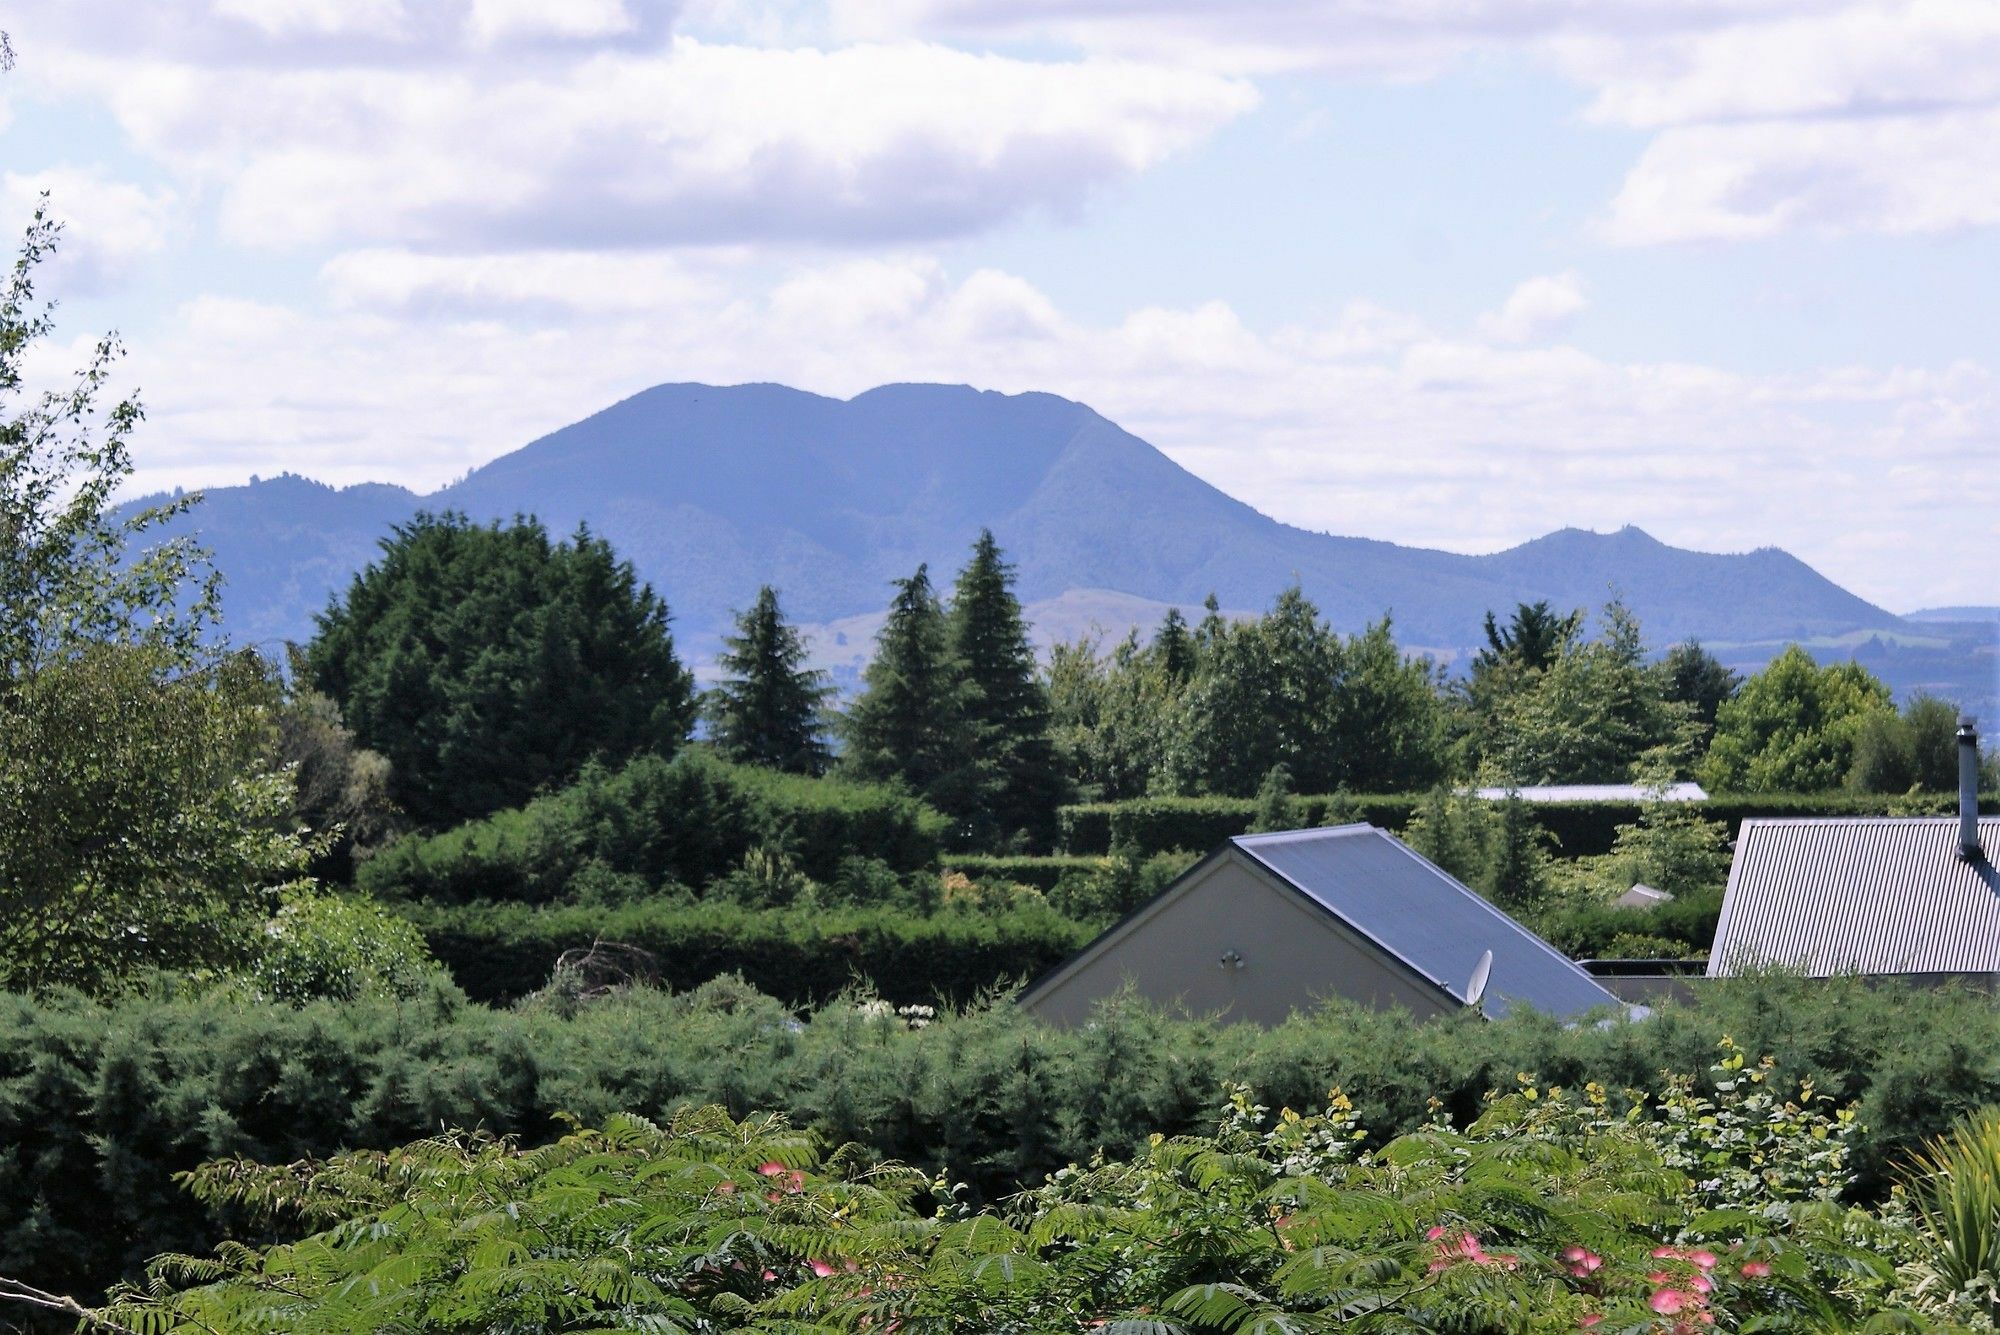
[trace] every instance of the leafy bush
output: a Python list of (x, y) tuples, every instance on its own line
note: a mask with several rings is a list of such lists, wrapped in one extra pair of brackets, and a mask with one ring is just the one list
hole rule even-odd
[(857, 854), (882, 860), (899, 872), (932, 867), (946, 819), (893, 788), (730, 765), (696, 747), (669, 761), (644, 755), (617, 771), (590, 765), (575, 784), (527, 804), (431, 837), (403, 839), (362, 866), (357, 884), (377, 896), (461, 903), (480, 899), (555, 902), (569, 895), (574, 879), (590, 865), (656, 887), (669, 881), (700, 888), (735, 870), (754, 846), (782, 850), (807, 877), (835, 880), (845, 859)]
[(1319, 1330), (1568, 1332), (1610, 1321), (1613, 1329), (1846, 1328), (1877, 1314), (1916, 1324), (1892, 1262), (1867, 1245), (1896, 1227), (1822, 1204), (1838, 1191), (1850, 1120), (1811, 1093), (1783, 1104), (1733, 1049), (1717, 1069), (1715, 1099), (1691, 1096), (1692, 1078), (1673, 1077), (1655, 1113), (1641, 1095), (1624, 1117), (1595, 1086), (1578, 1095), (1524, 1078), (1463, 1131), (1434, 1121), (1369, 1153), (1351, 1102), (1336, 1089), (1322, 1114), (1269, 1116), (1244, 1087), (1231, 1088), (1221, 1125), (1209, 1135), (1154, 1136), (1133, 1156), (1069, 1168), (1029, 1195), (976, 1211), (908, 1168), (877, 1168), (859, 1146), (827, 1156), (783, 1119), (702, 1108), (659, 1124), (622, 1114), (537, 1149), (465, 1134), (295, 1166), (222, 1161), (190, 1175), (195, 1195), (321, 1230), (299, 1243), (155, 1260), (147, 1286), (122, 1288), (99, 1318), (125, 1329), (273, 1329), (328, 1332), (626, 1328), (669, 1330), (897, 1329), (1020, 1333), (1101, 1327), (1127, 1335)]
[(440, 980), (440, 969), (415, 926), (375, 904), (351, 898), (317, 893), (292, 894), (267, 926), (260, 950), (239, 976), (255, 997), (296, 1003), (315, 999), (351, 1000), (359, 997), (406, 998), (420, 994)]
[(1032, 886), (1046, 892), (1054, 889), (1061, 880), (1073, 873), (1088, 873), (1099, 865), (1101, 858), (1081, 855), (1016, 856), (953, 854), (945, 859), (947, 869), (960, 872), (975, 881), (1001, 881)]
[[(1118, 802), (1071, 805), (1060, 810), (1063, 849), (1072, 856), (1101, 855), (1113, 848), (1129, 846), (1144, 855), (1180, 848), (1209, 851), (1231, 837), (1248, 832), (1257, 812), (1255, 799), (1151, 797)], [(1732, 838), (1745, 818), (1888, 814), (1890, 799), (1877, 795), (1830, 791), (1826, 793), (1714, 794), (1698, 808), (1702, 816), (1727, 823)], [(1638, 801), (1529, 804), (1536, 821), (1554, 838), (1556, 853), (1566, 858), (1610, 853), (1619, 826), (1637, 822), (1645, 805)], [(1422, 794), (1356, 795), (1341, 793), (1297, 796), (1290, 799), (1302, 828), (1357, 819), (1395, 832), (1406, 828), (1424, 800)], [(1894, 815), (1949, 814), (1956, 800), (1947, 794), (1924, 794), (1898, 805)], [(1989, 793), (1981, 810), (2000, 813), (2000, 803)]]
[[(1773, 1087), (1809, 1078), (1823, 1095), (1861, 1110), (1851, 1147), (1859, 1200), (1880, 1198), (1893, 1174), (1958, 1115), (2000, 1101), (2000, 1018), (1988, 997), (1769, 977), (1704, 984), (1693, 1006), (1663, 1007), (1648, 1021), (1574, 1030), (1530, 1015), (1490, 1022), (1468, 1016), (1414, 1027), (1404, 1015), (1333, 1006), (1269, 1030), (1174, 1019), (1129, 1001), (1109, 1005), (1089, 1027), (1053, 1030), (1004, 1001), (912, 1027), (884, 1007), (836, 1003), (805, 1017), (731, 979), (678, 996), (639, 987), (579, 1005), (486, 1009), (445, 988), (408, 999), (268, 1006), (202, 993), (168, 993), (101, 1004), (68, 994), (42, 1001), (0, 996), (0, 1273), (73, 1292), (96, 1291), (164, 1250), (205, 1251), (222, 1230), (247, 1237), (242, 1217), (216, 1218), (173, 1186), (172, 1174), (232, 1156), (277, 1164), (357, 1148), (385, 1149), (458, 1125), (542, 1141), (560, 1133), (559, 1111), (598, 1124), (620, 1110), (661, 1118), (692, 1105), (783, 1111), (816, 1134), (970, 1184), (974, 1202), (1013, 1193), (1072, 1163), (1141, 1150), (1150, 1133), (1199, 1133), (1224, 1081), (1247, 1083), (1271, 1106), (1317, 1107), (1332, 1086), (1345, 1088), (1375, 1147), (1444, 1115), (1460, 1126), (1481, 1115), (1486, 1090), (1513, 1087), (1520, 1071), (1579, 1092), (1595, 1081), (1619, 1109), (1625, 1089), (1656, 1086), (1660, 1071), (1705, 1071), (1721, 1034), (1774, 1057)], [(1691, 1093), (1716, 1095), (1706, 1075)]]
[(995, 987), (1033, 978), (1064, 961), (1093, 936), (1093, 928), (1034, 903), (995, 912), (945, 911), (919, 917), (899, 908), (806, 906), (793, 909), (758, 909), (731, 902), (637, 902), (616, 907), (495, 904), (460, 906), (407, 905), (404, 912), (419, 925), (434, 954), (474, 1000), (513, 1001), (543, 985), (560, 954), (606, 940), (640, 948), (655, 956), (662, 978), (683, 989), (726, 975), (738, 975), (791, 1006), (816, 1005), (861, 982), (897, 1004), (968, 1002)]

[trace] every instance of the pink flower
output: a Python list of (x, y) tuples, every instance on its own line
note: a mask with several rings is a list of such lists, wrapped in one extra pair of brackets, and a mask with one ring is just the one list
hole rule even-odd
[(1662, 1288), (1653, 1293), (1649, 1300), (1649, 1306), (1653, 1311), (1663, 1314), (1676, 1314), (1698, 1303), (1699, 1299), (1694, 1294), (1674, 1288)]
[(1703, 1269), (1712, 1269), (1717, 1263), (1718, 1259), (1714, 1253), (1704, 1249), (1700, 1249), (1685, 1254), (1685, 1259), (1691, 1260), (1694, 1264)]
[(1663, 1245), (1655, 1248), (1650, 1254), (1653, 1259), (1680, 1259), (1683, 1254), (1679, 1248)]
[(1770, 1276), (1772, 1269), (1770, 1263), (1762, 1261), (1751, 1261), (1743, 1264), (1740, 1269), (1743, 1276), (1747, 1278), (1765, 1278)]
[(811, 1260), (809, 1264), (812, 1271), (816, 1277), (826, 1277), (835, 1273), (834, 1268), (825, 1262), (818, 1260)]
[(1427, 1230), (1425, 1236), (1427, 1240), (1435, 1241), (1443, 1237), (1447, 1230), (1443, 1225), (1437, 1225)]
[(1705, 1273), (1694, 1276), (1689, 1286), (1699, 1293), (1706, 1294), (1712, 1292), (1715, 1286), (1712, 1280)]
[(765, 1269), (762, 1273), (762, 1277), (766, 1282), (775, 1281), (777, 1277), (776, 1273), (769, 1269)]
[(1580, 1317), (1577, 1323), (1579, 1328), (1588, 1329), (1601, 1323), (1605, 1319), (1602, 1313), (1592, 1313)]
[(1603, 1258), (1579, 1246), (1572, 1246), (1564, 1251), (1562, 1255), (1574, 1277), (1584, 1277), (1601, 1268), (1604, 1263)]
[(768, 1161), (759, 1165), (756, 1171), (763, 1176), (775, 1176), (785, 1172), (784, 1165), (775, 1161)]

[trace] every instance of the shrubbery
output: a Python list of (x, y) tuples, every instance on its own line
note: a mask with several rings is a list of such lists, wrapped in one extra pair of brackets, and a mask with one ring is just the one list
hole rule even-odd
[(378, 896), (460, 903), (484, 899), (548, 903), (567, 898), (578, 875), (612, 873), (651, 891), (669, 882), (701, 888), (735, 870), (752, 847), (780, 851), (810, 878), (829, 881), (838, 877), (843, 860), (858, 855), (883, 861), (898, 872), (934, 867), (946, 819), (894, 788), (788, 774), (726, 763), (692, 747), (670, 761), (645, 755), (617, 770), (590, 765), (575, 784), (526, 804), (430, 837), (403, 839), (362, 866), (359, 887)]
[[(1256, 816), (1255, 798), (1195, 797), (1150, 797), (1119, 802), (1078, 804), (1061, 809), (1062, 848), (1070, 855), (1104, 854), (1114, 847), (1129, 847), (1144, 855), (1176, 849), (1206, 850), (1248, 831)], [(1745, 818), (1756, 817), (1949, 814), (1956, 798), (1944, 793), (1898, 797), (1840, 792), (1822, 793), (1715, 794), (1699, 808), (1704, 817), (1727, 822), (1732, 836)], [(1535, 820), (1555, 839), (1555, 853), (1568, 858), (1611, 852), (1619, 826), (1636, 822), (1644, 809), (1642, 801), (1613, 802), (1530, 803)], [(1291, 797), (1301, 827), (1360, 820), (1393, 831), (1403, 830), (1424, 802), (1424, 794), (1356, 795), (1341, 793)], [(1981, 809), (2000, 810), (1990, 794)]]
[(1084, 1029), (1052, 1030), (1004, 1003), (911, 1029), (887, 1007), (830, 1006), (800, 1024), (789, 1009), (739, 984), (719, 983), (679, 997), (642, 988), (583, 1005), (490, 1010), (440, 990), (415, 999), (252, 1007), (197, 994), (117, 1001), (0, 999), (0, 1273), (75, 1293), (100, 1287), (164, 1249), (203, 1251), (221, 1230), (244, 1236), (240, 1219), (216, 1223), (172, 1184), (171, 1174), (229, 1155), (274, 1163), (356, 1147), (390, 1147), (455, 1125), (548, 1140), (566, 1111), (596, 1125), (619, 1110), (655, 1116), (694, 1104), (783, 1111), (824, 1137), (971, 1183), (978, 1197), (998, 1197), (1098, 1150), (1129, 1154), (1156, 1131), (1171, 1135), (1203, 1130), (1225, 1080), (1246, 1083), (1270, 1106), (1315, 1107), (1338, 1084), (1377, 1140), (1422, 1127), (1438, 1105), (1461, 1125), (1479, 1113), (1486, 1090), (1513, 1088), (1521, 1071), (1567, 1087), (1656, 1088), (1660, 1071), (1705, 1071), (1723, 1034), (1779, 1060), (1773, 1080), (1808, 1078), (1839, 1103), (1859, 1100), (1861, 1129), (1851, 1143), (1863, 1197), (1881, 1194), (1888, 1174), (1961, 1113), (2000, 1099), (2000, 1016), (1984, 996), (1781, 979), (1705, 983), (1697, 1006), (1664, 1008), (1648, 1021), (1574, 1030), (1530, 1016), (1490, 1022), (1468, 1017), (1415, 1027), (1407, 1017), (1338, 1007), (1268, 1030), (1170, 1020), (1135, 1004), (1114, 1005)]
[(754, 909), (730, 902), (654, 901), (618, 905), (406, 905), (404, 913), (419, 925), (433, 952), (470, 996), (481, 1001), (511, 1001), (543, 985), (561, 953), (610, 940), (649, 952), (665, 982), (684, 989), (732, 973), (791, 1006), (810, 1007), (860, 983), (901, 1005), (967, 1002), (994, 988), (1031, 979), (1059, 964), (1089, 940), (1096, 929), (1033, 902), (1003, 909), (915, 914), (903, 908), (807, 905), (784, 909)]

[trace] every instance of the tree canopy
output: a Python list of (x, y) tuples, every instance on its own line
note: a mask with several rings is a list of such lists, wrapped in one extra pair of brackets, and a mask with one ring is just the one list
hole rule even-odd
[(360, 743), (390, 759), (393, 797), (418, 825), (443, 826), (522, 803), (542, 788), (571, 780), (592, 757), (616, 760), (649, 751), (669, 756), (688, 736), (696, 709), (692, 678), (675, 655), (666, 605), (603, 540), (581, 528), (568, 542), (553, 542), (536, 519), (481, 525), (449, 513), (423, 516), (396, 528), (377, 558), (323, 614), (306, 656), (315, 685), (334, 699)]
[(825, 714), (832, 691), (824, 673), (806, 667), (806, 648), (797, 630), (784, 620), (775, 588), (763, 585), (751, 607), (737, 616), (735, 633), (727, 638), (718, 664), (724, 675), (705, 701), (713, 743), (719, 752), (733, 761), (803, 774), (823, 774), (831, 761)]
[(301, 874), (306, 850), (288, 826), (292, 781), (278, 763), (260, 667), (212, 645), (216, 583), (200, 551), (184, 538), (132, 548), (194, 502), (194, 496), (116, 516), (109, 502), (132, 470), (128, 439), (143, 415), (135, 397), (105, 407), (99, 399), (121, 350), (114, 338), (99, 339), (69, 387), (27, 398), (21, 372), (29, 348), (52, 330), (49, 308), (34, 301), (34, 270), (58, 242), (58, 228), (39, 208), (0, 300), (0, 985), (35, 988), (64, 984), (103, 992), (153, 968), (204, 969), (231, 966), (252, 953), (255, 926), (275, 907), (275, 885)]
[(1824, 791), (1842, 786), (1852, 770), (1857, 742), (1869, 718), (1893, 712), (1889, 688), (1856, 662), (1839, 662), (1822, 667), (1805, 650), (1794, 644), (1753, 677), (1718, 711), (1716, 730), (1700, 775), (1710, 788), (1738, 791)]

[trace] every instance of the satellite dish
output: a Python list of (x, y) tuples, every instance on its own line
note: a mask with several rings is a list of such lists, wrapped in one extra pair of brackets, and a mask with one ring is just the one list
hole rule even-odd
[(1467, 986), (1466, 1004), (1471, 1007), (1476, 1007), (1480, 1004), (1488, 984), (1494, 957), (1491, 949), (1484, 951), (1475, 965)]

